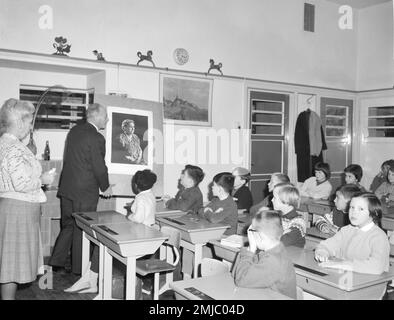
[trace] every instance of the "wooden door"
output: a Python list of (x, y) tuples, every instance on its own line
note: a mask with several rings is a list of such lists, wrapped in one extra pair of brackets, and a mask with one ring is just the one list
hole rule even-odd
[(288, 127), (289, 113), (289, 95), (285, 94), (252, 90), (249, 91), (250, 111), (250, 122), (251, 136), (250, 157), (251, 179), (250, 186), (255, 204), (260, 201), (265, 197), (267, 184), (272, 173), (279, 172), (287, 172)]

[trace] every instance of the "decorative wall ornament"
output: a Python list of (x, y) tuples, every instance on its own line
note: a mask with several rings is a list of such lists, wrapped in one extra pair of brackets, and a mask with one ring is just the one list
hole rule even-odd
[(189, 60), (189, 55), (187, 50), (183, 48), (178, 48), (176, 49), (175, 49), (173, 54), (175, 62), (179, 65), (183, 65), (187, 63)]
[(146, 55), (144, 55), (140, 52), (141, 51), (137, 52), (137, 57), (138, 55), (139, 61), (137, 63), (138, 66), (141, 62), (145, 60), (151, 62), (154, 68), (155, 66), (155, 65), (152, 59), (153, 52), (151, 51), (153, 50), (149, 50)]
[(98, 50), (94, 50), (93, 53), (97, 58), (98, 61), (105, 61), (105, 58), (104, 58), (102, 53), (97, 51)]
[(221, 70), (222, 66), (222, 63), (215, 64), (213, 59), (210, 59), (209, 62), (210, 62), (210, 66), (208, 70), (208, 72), (209, 74), (211, 70), (215, 70), (215, 69), (219, 71), (222, 76), (223, 74)]
[(67, 38), (64, 38), (61, 36), (55, 38), (55, 43), (53, 43), (53, 47), (57, 50), (53, 55), (57, 55), (68, 56), (64, 53), (70, 53), (71, 45), (69, 44), (67, 44)]

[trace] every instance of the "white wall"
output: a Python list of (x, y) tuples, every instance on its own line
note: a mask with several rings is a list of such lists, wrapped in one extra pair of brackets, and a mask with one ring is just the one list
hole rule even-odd
[(359, 11), (358, 39), (357, 42), (358, 64), (357, 90), (365, 90), (387, 88), (392, 88), (394, 84), (394, 64), (393, 41), (394, 37), (393, 18), (393, 1), (366, 8)]
[[(141, 1), (133, 0), (94, 0), (48, 1), (34, 0), (0, 0), (0, 46), (4, 48), (46, 53), (53, 53), (52, 43), (55, 36), (61, 35), (67, 37), (72, 45), (70, 56), (95, 59), (90, 51), (97, 49), (103, 52), (107, 60), (133, 63), (137, 62), (136, 52), (152, 49), (157, 66), (207, 72), (210, 57), (223, 64), (223, 70), (225, 74), (272, 80), (341, 88), (354, 89), (356, 72), (356, 30), (340, 30), (337, 23), (341, 15), (338, 12), (339, 5), (325, 0), (314, 0), (316, 7), (316, 33), (303, 32), (303, 0), (152, 0)], [(53, 30), (41, 30), (38, 25), (39, 17), (38, 8), (44, 4), (52, 6), (54, 17)], [(180, 67), (175, 63), (172, 56), (174, 49), (179, 47), (187, 48), (190, 55), (190, 63)]]

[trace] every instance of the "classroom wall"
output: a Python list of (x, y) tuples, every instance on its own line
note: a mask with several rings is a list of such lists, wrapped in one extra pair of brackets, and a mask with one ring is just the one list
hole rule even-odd
[(357, 43), (357, 51), (358, 57), (357, 68), (358, 72), (357, 79), (357, 90), (366, 90), (386, 88), (392, 88), (394, 84), (394, 60), (393, 45), (394, 34), (393, 19), (394, 15), (393, 8), (393, 1), (383, 3), (383, 4), (365, 8), (359, 11)]
[[(316, 6), (316, 32), (312, 33), (303, 31), (303, 0), (163, 0), (159, 1), (115, 0), (111, 1), (99, 0), (48, 1), (34, 0), (24, 1), (0, 0), (0, 47), (4, 48), (36, 52), (49, 53), (55, 52), (52, 46), (54, 37), (61, 35), (67, 37), (72, 45), (70, 56), (95, 59), (91, 52), (95, 49), (103, 52), (107, 60), (128, 63), (137, 63), (136, 51), (153, 50), (153, 57), (157, 66), (204, 72), (208, 70), (210, 57), (223, 64), (223, 73), (254, 78), (351, 89), (355, 88), (356, 70), (356, 24), (354, 30), (342, 30), (337, 26), (341, 15), (338, 11), (339, 5), (325, 0), (311, 0)], [(38, 12), (39, 7), (44, 4), (53, 7), (53, 30), (41, 30), (38, 24), (39, 18), (43, 15)], [(178, 66), (173, 59), (173, 50), (179, 47), (187, 48), (191, 59), (185, 66)], [(354, 10), (355, 22), (357, 18), (357, 10)]]

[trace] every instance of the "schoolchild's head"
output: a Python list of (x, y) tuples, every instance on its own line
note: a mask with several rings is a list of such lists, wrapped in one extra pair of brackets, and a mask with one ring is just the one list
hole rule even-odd
[(214, 195), (214, 196), (218, 196), (222, 194), (230, 194), (232, 191), (234, 184), (234, 176), (229, 172), (223, 172), (214, 176), (213, 181), (212, 191)]
[(280, 173), (273, 173), (268, 184), (268, 188), (269, 192), (272, 192), (275, 186), (281, 183), (290, 183), (290, 179), (289, 178), (286, 174)]
[[(258, 237), (262, 240), (266, 237), (272, 241), (277, 241), (279, 242), (283, 234), (283, 229), (281, 215), (280, 211), (272, 210), (260, 210), (256, 214), (252, 222), (252, 229), (259, 234), (256, 240), (259, 240)], [(260, 250), (264, 250), (259, 243), (265, 241), (255, 241), (257, 245)]]
[(193, 186), (198, 186), (199, 184), (203, 179), (205, 175), (201, 168), (197, 166), (191, 165), (186, 165), (184, 169), (185, 170), (182, 170), (180, 181), (181, 179), (181, 184), (186, 188), (195, 187)]
[(379, 200), (374, 193), (365, 192), (357, 194), (351, 199), (349, 210), (349, 217), (351, 224), (360, 228), (366, 225), (372, 221), (376, 224), (380, 226), (380, 220), (382, 216), (382, 211), (381, 204)]
[(360, 193), (361, 191), (359, 187), (357, 185), (353, 184), (345, 184), (337, 189), (336, 192), (336, 196), (334, 200), (335, 205), (337, 209), (344, 212), (348, 212), (350, 201), (354, 195)]
[(233, 177), (234, 175), (234, 188), (238, 189), (239, 188), (243, 185), (247, 184), (250, 179), (250, 172), (248, 169), (241, 167), (236, 167), (232, 172)]
[(385, 176), (387, 175), (390, 167), (393, 167), (394, 169), (394, 159), (389, 159), (391, 160), (387, 160), (382, 163), (381, 168), (381, 173)]
[(136, 172), (132, 179), (132, 188), (134, 193), (137, 194), (140, 192), (151, 189), (156, 182), (157, 181), (157, 177), (155, 173), (148, 169), (144, 169), (146, 170), (138, 171)]
[(279, 184), (274, 188), (273, 193), (273, 197), (272, 201), (274, 209), (277, 210), (283, 211), (288, 209), (289, 207), (298, 208), (300, 203), (300, 196), (299, 192), (297, 188), (291, 184)]
[(344, 169), (345, 176), (345, 180), (346, 184), (356, 184), (360, 182), (361, 180), (363, 175), (363, 171), (361, 166), (357, 164), (351, 164)]
[(329, 163), (319, 162), (315, 164), (314, 168), (315, 172), (315, 176), (318, 182), (322, 182), (329, 179), (331, 175)]
[(394, 166), (390, 166), (392, 167), (389, 167), (387, 177), (388, 182), (392, 184), (394, 184)]

